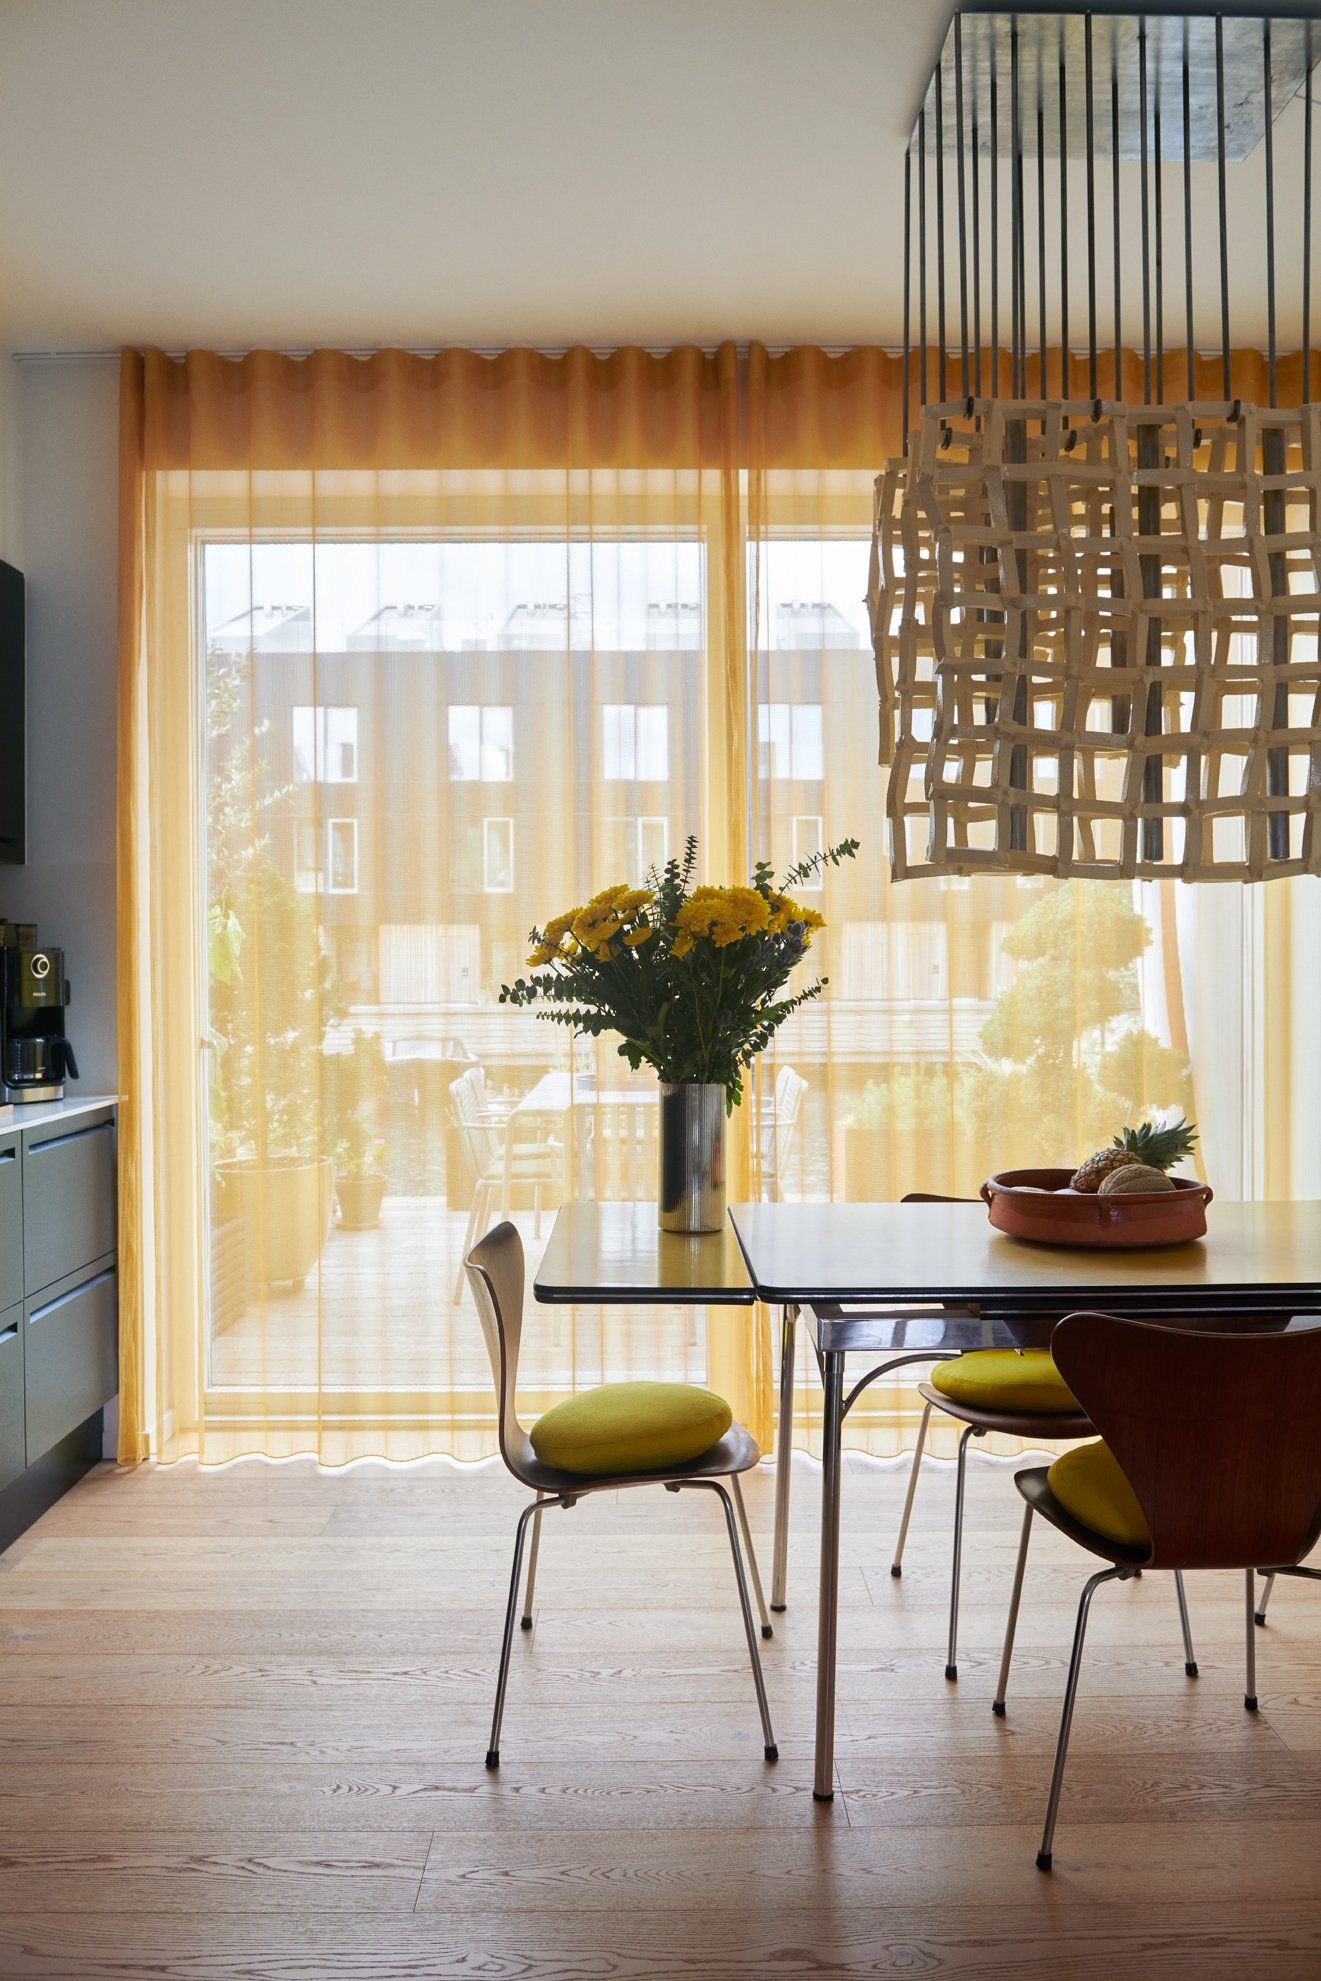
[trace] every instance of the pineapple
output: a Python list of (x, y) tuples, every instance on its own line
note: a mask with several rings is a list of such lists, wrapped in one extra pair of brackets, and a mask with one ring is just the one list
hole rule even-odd
[(1148, 1121), (1136, 1128), (1125, 1127), (1110, 1148), (1098, 1152), (1086, 1160), (1073, 1175), (1070, 1187), (1080, 1192), (1096, 1193), (1103, 1179), (1119, 1169), (1136, 1162), (1163, 1173), (1167, 1172), (1189, 1153), (1196, 1138), (1196, 1128), (1182, 1117), (1169, 1127), (1158, 1127)]

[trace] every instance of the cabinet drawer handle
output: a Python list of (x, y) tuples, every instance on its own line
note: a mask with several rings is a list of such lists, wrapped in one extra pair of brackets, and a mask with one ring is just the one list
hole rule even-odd
[(32, 1156), (73, 1142), (88, 1136), (108, 1131), (113, 1125), (109, 1120), (42, 1141), (32, 1143), (28, 1149), (28, 1154)]
[(16, 1161), (18, 1153), (17, 1148), (11, 1148), (0, 1150), (0, 1164)]
[(115, 1278), (115, 1268), (107, 1268), (68, 1292), (48, 1302), (40, 1308), (35, 1310), (28, 1316), (29, 1324), (34, 1324), (59, 1308), (80, 1297), (92, 1288), (103, 1282)]
[(0, 1331), (0, 1345), (17, 1338), (19, 1330), (17, 1324), (13, 1324)]

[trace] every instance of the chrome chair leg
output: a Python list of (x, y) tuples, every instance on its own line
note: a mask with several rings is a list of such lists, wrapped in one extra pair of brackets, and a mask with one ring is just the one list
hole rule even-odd
[(1264, 1626), (1266, 1619), (1266, 1611), (1276, 1580), (1275, 1571), (1266, 1574), (1265, 1583), (1259, 1603), (1255, 1610), (1255, 1623), (1259, 1626)]
[(1195, 1657), (1192, 1643), (1189, 1617), (1182, 1571), (1176, 1570), (1174, 1574), (1185, 1656), (1185, 1674), (1190, 1677), (1198, 1677), (1198, 1667)]
[(1044, 1871), (1052, 1868), (1052, 1847), (1073, 1716), (1088, 1615), (1092, 1598), (1097, 1588), (1107, 1581), (1126, 1578), (1132, 1572), (1119, 1566), (1093, 1575), (1085, 1586), (1080, 1599), (1046, 1815), (1041, 1846), (1036, 1857), (1037, 1867)]
[(781, 1360), (776, 1452), (775, 1522), (772, 1566), (771, 1609), (781, 1613), (786, 1607), (788, 1528), (790, 1497), (795, 1370), (797, 1307), (787, 1303), (781, 1311)]
[(530, 1631), (533, 1627), (532, 1610), (541, 1534), (542, 1514), (546, 1501), (539, 1497), (533, 1520), (531, 1545), (529, 1550), (527, 1578), (524, 1592), (521, 1628)]
[(487, 1769), (498, 1768), (500, 1760), (499, 1745), (515, 1619), (517, 1613), (525, 1535), (528, 1522), (541, 1511), (542, 1501), (534, 1501), (520, 1514), (517, 1526), (509, 1593), (503, 1634), (491, 1735), (485, 1762)]
[(1026, 1502), (1008, 1618), (996, 1694), (992, 1708), (994, 1714), (999, 1717), (1005, 1717), (1007, 1685), (1019, 1611), (1033, 1516), (1033, 1506)]
[(961, 1571), (962, 1536), (965, 1494), (967, 1445), (971, 1437), (984, 1435), (983, 1428), (969, 1424), (964, 1430), (959, 1441), (956, 1476), (956, 1495), (948, 1642), (945, 1674), (946, 1680), (957, 1681), (957, 1637)]
[(756, 1553), (750, 1528), (739, 1476), (732, 1473), (730, 1480), (742, 1535), (744, 1554), (760, 1618), (762, 1637), (768, 1639), (772, 1637), (773, 1631), (764, 1596)]
[(765, 1759), (778, 1760), (778, 1749), (774, 1738), (757, 1640), (739, 1543), (737, 1525), (732, 1500), (722, 1482), (714, 1480), (691, 1480), (680, 1482), (682, 1486), (708, 1488), (718, 1495), (724, 1510), (749, 1655), (752, 1668), (763, 1733)]
[(1246, 1606), (1246, 1680), (1244, 1702), (1245, 1710), (1255, 1713), (1258, 1709), (1256, 1680), (1255, 1645), (1255, 1571), (1250, 1569), (1245, 1572)]
[(898, 1536), (890, 1570), (891, 1577), (899, 1578), (902, 1573), (902, 1560), (932, 1406), (928, 1400), (924, 1407), (917, 1437)]

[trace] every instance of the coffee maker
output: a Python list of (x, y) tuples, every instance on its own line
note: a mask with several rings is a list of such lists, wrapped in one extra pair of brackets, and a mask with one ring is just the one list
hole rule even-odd
[(0, 921), (0, 1103), (48, 1102), (63, 1099), (65, 1078), (78, 1078), (77, 1062), (65, 1033), (65, 1012), (70, 1001), (70, 988), (64, 972), (63, 952), (59, 948), (38, 945), (36, 925)]

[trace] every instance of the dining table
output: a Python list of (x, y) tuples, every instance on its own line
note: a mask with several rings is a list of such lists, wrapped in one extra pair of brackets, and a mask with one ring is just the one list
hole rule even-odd
[[(897, 1203), (782, 1202), (733, 1205), (724, 1230), (695, 1236), (659, 1232), (654, 1204), (563, 1204), (532, 1286), (536, 1301), (747, 1307), (758, 1300), (780, 1309), (780, 1348), (771, 1608), (785, 1609), (797, 1330), (805, 1324), (824, 1390), (813, 1795), (820, 1802), (833, 1799), (836, 1660), (843, 1429), (846, 1417), (872, 1382), (902, 1366), (936, 1361), (975, 1347), (1043, 1347), (1062, 1313), (1090, 1309), (1171, 1325), (1230, 1330), (1283, 1328), (1299, 1315), (1321, 1311), (1321, 1204), (1215, 1200), (1204, 1237), (1180, 1245), (1128, 1249), (1055, 1246), (1010, 1237), (992, 1228), (981, 1201)], [(867, 1365), (849, 1386), (847, 1360), (861, 1356)]]

